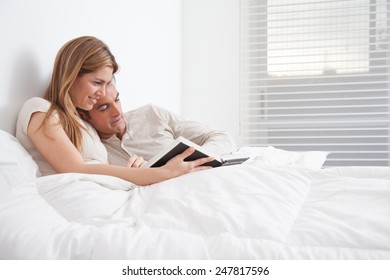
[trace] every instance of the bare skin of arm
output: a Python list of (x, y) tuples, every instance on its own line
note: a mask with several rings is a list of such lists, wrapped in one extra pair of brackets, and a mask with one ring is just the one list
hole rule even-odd
[(134, 168), (104, 164), (86, 164), (82, 156), (70, 140), (56, 118), (52, 117), (48, 121), (44, 134), (42, 123), (47, 113), (37, 112), (32, 115), (28, 128), (28, 135), (32, 142), (43, 156), (54, 169), (57, 173), (75, 173), (98, 174), (115, 176), (139, 185), (148, 185), (179, 176), (188, 173), (211, 168), (204, 166), (199, 166), (212, 160), (210, 157), (187, 162), (183, 160), (194, 152), (194, 148), (190, 148), (181, 154), (172, 159), (164, 166), (157, 168)]

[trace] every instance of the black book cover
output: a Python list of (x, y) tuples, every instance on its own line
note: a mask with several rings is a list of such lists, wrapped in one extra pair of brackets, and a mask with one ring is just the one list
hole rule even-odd
[[(179, 142), (178, 144), (169, 151), (157, 161), (149, 167), (159, 167), (164, 165), (171, 159), (177, 155), (180, 154), (190, 147), (182, 142)], [(193, 154), (192, 154), (184, 160), (187, 161), (192, 161), (201, 158), (207, 157), (209, 156), (203, 153), (198, 150), (195, 150)], [(206, 166), (218, 167), (222, 165), (220, 161), (219, 161), (215, 159), (213, 161), (203, 164)]]

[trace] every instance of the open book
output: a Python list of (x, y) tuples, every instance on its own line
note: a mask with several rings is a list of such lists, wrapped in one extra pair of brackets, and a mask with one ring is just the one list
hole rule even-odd
[(235, 164), (239, 164), (247, 160), (249, 157), (244, 156), (240, 155), (239, 156), (231, 155), (224, 156), (220, 158), (210, 154), (205, 149), (189, 140), (180, 136), (175, 140), (163, 150), (156, 155), (146, 163), (143, 167), (159, 167), (165, 165), (170, 159), (183, 152), (190, 147), (195, 147), (195, 152), (185, 159), (185, 161), (190, 161), (209, 156), (213, 157), (215, 159), (213, 161), (205, 163), (204, 165), (209, 166), (216, 167)]

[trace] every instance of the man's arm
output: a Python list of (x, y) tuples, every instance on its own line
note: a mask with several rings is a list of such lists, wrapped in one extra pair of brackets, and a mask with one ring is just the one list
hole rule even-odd
[(158, 107), (154, 106), (156, 111), (164, 120), (171, 129), (175, 137), (182, 136), (203, 147), (209, 151), (212, 154), (219, 157), (222, 155), (228, 154), (236, 150), (236, 145), (233, 138), (226, 132), (218, 130), (213, 129), (206, 125), (199, 122), (187, 120), (178, 115), (163, 108)]

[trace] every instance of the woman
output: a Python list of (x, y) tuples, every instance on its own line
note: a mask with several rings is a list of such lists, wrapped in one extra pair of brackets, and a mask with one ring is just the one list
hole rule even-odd
[(99, 39), (89, 36), (83, 36), (70, 41), (61, 48), (56, 58), (50, 83), (43, 98), (34, 97), (24, 104), (19, 115), (16, 135), (20, 142), (33, 157), (38, 164), (42, 175), (57, 173), (79, 173), (100, 174), (116, 176), (139, 185), (146, 185), (172, 178), (191, 172), (210, 168), (201, 165), (212, 160), (212, 158), (205, 158), (189, 162), (184, 161), (195, 149), (190, 148), (170, 161), (164, 166), (159, 168), (135, 168), (107, 165), (107, 153), (98, 136), (92, 128), (83, 122), (77, 112), (77, 108), (90, 110), (100, 97), (104, 96), (112, 83), (113, 75), (118, 71), (118, 64), (107, 46)]

